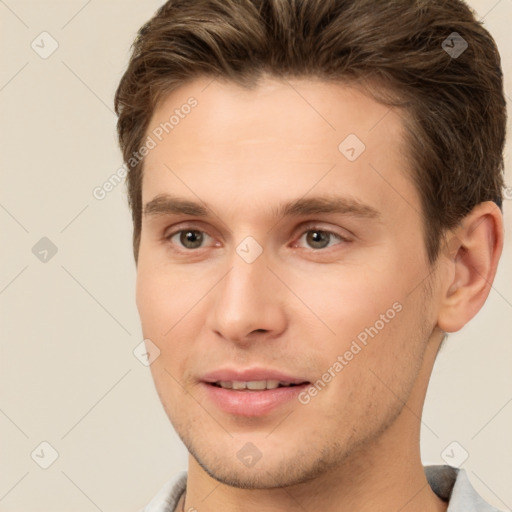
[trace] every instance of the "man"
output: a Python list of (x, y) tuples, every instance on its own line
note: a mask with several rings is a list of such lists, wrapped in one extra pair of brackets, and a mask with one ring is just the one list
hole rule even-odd
[(144, 510), (217, 512), (254, 511), (494, 511), (475, 493), (464, 471), (446, 466), (422, 467), (419, 446), (422, 407), (434, 360), (447, 333), (459, 331), (482, 307), (490, 291), (503, 245), (501, 206), (506, 115), (499, 55), (493, 40), (462, 1), (418, 0), (177, 0), (166, 3), (139, 32), (130, 63), (115, 96), (120, 144), (129, 169), (128, 188), (134, 223), (134, 254), (137, 265), (137, 303), (156, 388), (170, 420), (190, 453), (188, 472), (170, 481)]

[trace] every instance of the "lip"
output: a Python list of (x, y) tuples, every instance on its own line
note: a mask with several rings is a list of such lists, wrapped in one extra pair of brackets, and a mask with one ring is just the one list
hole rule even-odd
[[(201, 380), (200, 384), (208, 400), (212, 402), (219, 409), (228, 414), (246, 417), (257, 417), (266, 415), (278, 408), (294, 400), (297, 401), (297, 396), (311, 383), (306, 379), (292, 376), (279, 371), (260, 368), (242, 370), (224, 369), (205, 374)], [(212, 384), (219, 381), (255, 381), (257, 380), (276, 380), (296, 385), (292, 387), (284, 387), (268, 390), (241, 390), (225, 389)]]

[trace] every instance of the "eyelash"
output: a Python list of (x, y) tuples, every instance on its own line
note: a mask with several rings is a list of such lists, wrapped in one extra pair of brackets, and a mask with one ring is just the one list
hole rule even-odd
[[(319, 226), (312, 225), (303, 230), (299, 236), (299, 240), (306, 234), (312, 232), (319, 232), (325, 234), (330, 235), (338, 239), (342, 242), (346, 243), (350, 243), (352, 241), (347, 237), (343, 236), (338, 233), (324, 229)], [(205, 234), (211, 238), (214, 238), (206, 232), (193, 226), (188, 227), (184, 227), (169, 234), (164, 237), (166, 241), (167, 241), (172, 245), (171, 239), (176, 235), (186, 232), (192, 231)], [(189, 249), (182, 247), (177, 250), (180, 252), (191, 253), (205, 248), (206, 247), (201, 247), (194, 249)], [(326, 251), (333, 246), (329, 246), (324, 248), (318, 249), (310, 248), (311, 251), (315, 252)]]

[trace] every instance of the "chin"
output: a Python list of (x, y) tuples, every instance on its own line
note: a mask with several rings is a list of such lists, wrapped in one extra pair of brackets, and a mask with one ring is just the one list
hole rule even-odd
[(243, 489), (271, 489), (288, 487), (305, 483), (316, 479), (327, 472), (332, 471), (339, 462), (340, 454), (338, 450), (326, 449), (322, 451), (309, 445), (307, 452), (295, 449), (290, 450), (290, 456), (284, 455), (277, 450), (269, 450), (272, 456), (265, 456), (264, 452), (260, 459), (251, 467), (245, 466), (237, 456), (238, 449), (232, 456), (227, 454), (232, 450), (219, 448), (216, 444), (217, 451), (213, 451), (209, 446), (192, 446), (183, 440), (189, 452), (201, 468), (212, 478), (219, 482), (232, 487)]

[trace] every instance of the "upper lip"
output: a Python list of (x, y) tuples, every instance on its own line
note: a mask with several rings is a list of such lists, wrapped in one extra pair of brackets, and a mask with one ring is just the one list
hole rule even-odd
[(292, 376), (283, 372), (276, 370), (261, 368), (237, 369), (220, 369), (204, 374), (201, 380), (205, 382), (212, 383), (223, 381), (238, 381), (247, 382), (252, 381), (273, 380), (293, 384), (300, 384), (310, 382), (306, 379), (299, 377)]

